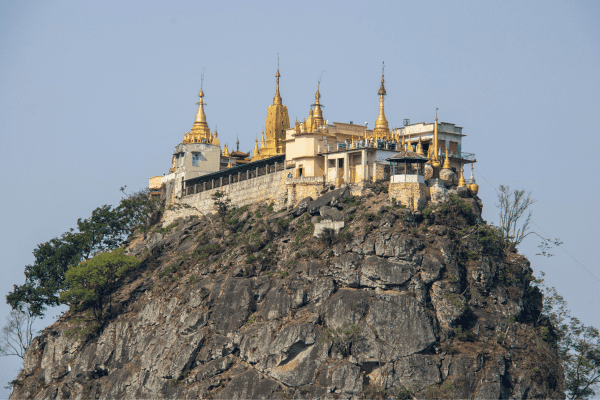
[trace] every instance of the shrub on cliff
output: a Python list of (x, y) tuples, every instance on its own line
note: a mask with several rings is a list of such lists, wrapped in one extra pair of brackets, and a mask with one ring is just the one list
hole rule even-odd
[(106, 205), (96, 208), (92, 213), (91, 218), (77, 220), (77, 230), (73, 229), (45, 243), (39, 244), (33, 252), (34, 258), (34, 263), (25, 267), (25, 283), (21, 285), (14, 285), (14, 290), (7, 295), (7, 303), (14, 309), (22, 309), (25, 305), (33, 315), (41, 316), (47, 306), (56, 306), (60, 304), (59, 293), (66, 288), (65, 281), (65, 275), (69, 267), (76, 265), (91, 258), (96, 254), (118, 248), (128, 236), (133, 229), (143, 227), (160, 208), (160, 202), (148, 198), (148, 190), (146, 189), (127, 195), (122, 199), (117, 207)]
[(68, 270), (65, 276), (65, 282), (67, 289), (60, 294), (60, 302), (70, 305), (71, 309), (78, 310), (92, 308), (96, 319), (100, 319), (102, 315), (102, 310), (107, 296), (109, 305), (111, 301), (111, 294), (114, 289), (118, 279), (124, 276), (139, 266), (140, 262), (137, 258), (124, 256), (124, 249), (118, 249), (113, 251), (100, 254), (89, 260), (72, 267)]

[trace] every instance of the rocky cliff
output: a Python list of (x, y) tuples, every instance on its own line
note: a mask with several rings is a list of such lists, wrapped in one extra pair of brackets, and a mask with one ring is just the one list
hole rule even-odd
[[(557, 359), (541, 338), (537, 326), (541, 308), (541, 293), (530, 285), (532, 271), (526, 258), (504, 248), (480, 217), (481, 201), (458, 191), (448, 203), (416, 213), (390, 205), (381, 186), (360, 198), (353, 198), (343, 191), (334, 191), (314, 201), (307, 199), (294, 209), (276, 214), (264, 204), (230, 211), (226, 216), (212, 215), (181, 220), (169, 226), (135, 233), (127, 244), (127, 251), (143, 261), (137, 272), (121, 282), (101, 323), (95, 323), (89, 313), (66, 313), (33, 341), (10, 399), (123, 398), (197, 398), (210, 399), (301, 398), (341, 399), (360, 398), (562, 398), (563, 376)], [(313, 229), (322, 219), (344, 221), (345, 227), (338, 235), (328, 231), (320, 238), (312, 237)]]

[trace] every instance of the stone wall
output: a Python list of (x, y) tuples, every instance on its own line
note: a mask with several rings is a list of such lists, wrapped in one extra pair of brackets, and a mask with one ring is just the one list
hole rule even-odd
[(274, 209), (279, 210), (287, 206), (288, 198), (286, 179), (288, 170), (284, 170), (240, 182), (236, 182), (222, 187), (209, 190), (196, 194), (174, 199), (170, 208), (165, 211), (164, 217), (163, 226), (167, 226), (177, 219), (183, 217), (191, 215), (198, 215), (202, 213), (214, 213), (214, 201), (212, 196), (215, 192), (220, 191), (224, 192), (231, 201), (231, 206), (240, 207), (259, 202), (274, 203)]
[(315, 199), (321, 195), (320, 193), (324, 187), (324, 176), (317, 176), (315, 177), (287, 178), (286, 182), (288, 198), (288, 205), (295, 206), (303, 199), (310, 196), (311, 198)]
[(390, 183), (388, 190), (390, 200), (394, 199), (402, 205), (414, 210), (422, 210), (425, 206), (429, 198), (429, 189), (424, 183), (410, 182), (400, 182), (398, 183)]

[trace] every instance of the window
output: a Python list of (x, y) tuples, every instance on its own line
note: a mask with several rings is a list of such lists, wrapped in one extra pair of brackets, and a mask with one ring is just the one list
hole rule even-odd
[(199, 158), (200, 153), (193, 153), (192, 158), (192, 166), (198, 166)]

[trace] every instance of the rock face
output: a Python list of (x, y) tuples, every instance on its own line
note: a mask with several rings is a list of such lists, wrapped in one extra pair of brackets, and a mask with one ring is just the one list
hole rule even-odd
[[(307, 199), (290, 212), (269, 215), (266, 206), (232, 211), (226, 219), (185, 219), (168, 231), (140, 233), (128, 243), (128, 253), (143, 259), (139, 272), (127, 278), (113, 295), (113, 308), (95, 329), (92, 321), (68, 312), (34, 340), (25, 357), (20, 386), (15, 386), (10, 399), (149, 398), (256, 399), (260, 398), (331, 399), (392, 398), (409, 391), (414, 398), (560, 398), (563, 382), (557, 359), (541, 339), (535, 325), (541, 309), (541, 293), (528, 284), (532, 271), (527, 260), (520, 255), (457, 240), (444, 222), (452, 208), (432, 211), (427, 220), (400, 209), (381, 207), (387, 194), (352, 199), (345, 191), (337, 191), (323, 199)], [(336, 221), (345, 216), (347, 224), (332, 245), (312, 236), (311, 213)], [(466, 226), (479, 217), (475, 210), (472, 215), (454, 215)]]

